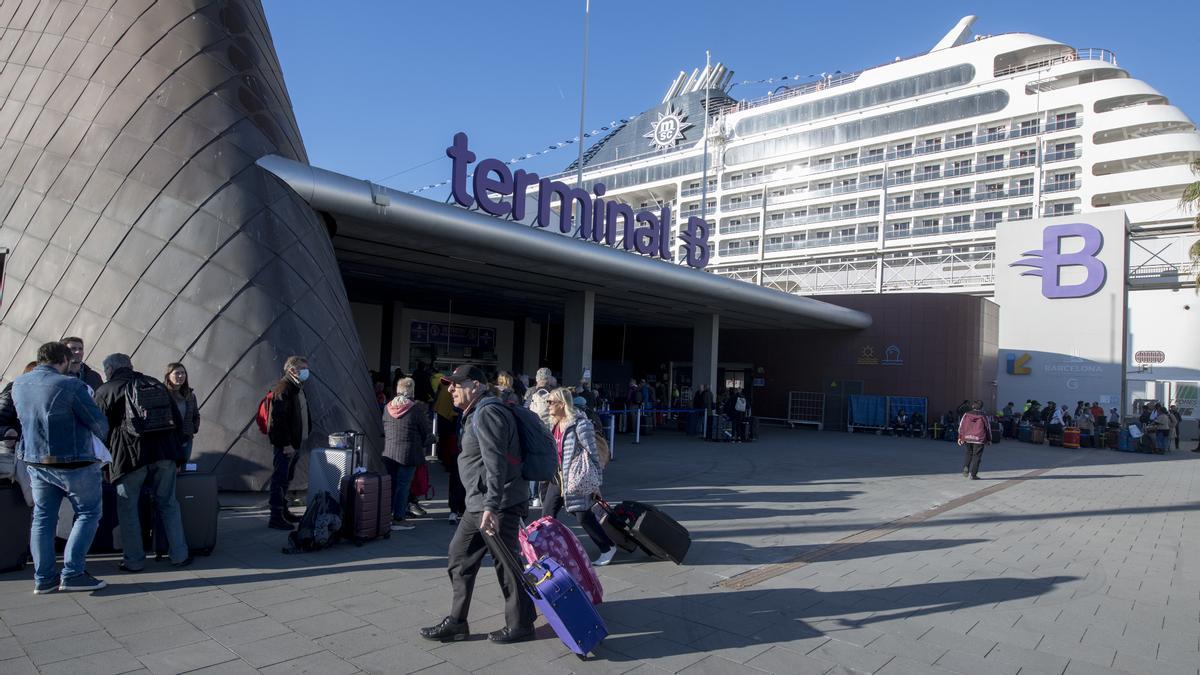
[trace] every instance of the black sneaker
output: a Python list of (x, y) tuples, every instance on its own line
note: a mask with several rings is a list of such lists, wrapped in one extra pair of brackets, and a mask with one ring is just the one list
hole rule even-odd
[(190, 554), (186, 559), (178, 563), (172, 563), (172, 566), (178, 568), (185, 568), (193, 564), (194, 559)]
[(419, 631), (422, 638), (433, 641), (448, 642), (461, 641), (469, 638), (469, 627), (466, 621), (460, 622), (456, 622), (448, 616), (442, 622), (435, 626), (423, 628)]
[(123, 573), (135, 574), (143, 572), (145, 568), (132, 568), (128, 566), (125, 562), (121, 562), (118, 567), (119, 571)]
[(509, 644), (528, 641), (534, 638), (534, 629), (531, 627), (516, 631), (511, 631), (508, 627), (489, 633), (488, 639), (492, 642), (500, 644)]

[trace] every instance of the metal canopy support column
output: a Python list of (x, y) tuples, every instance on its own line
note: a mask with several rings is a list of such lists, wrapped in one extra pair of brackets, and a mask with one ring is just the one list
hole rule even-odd
[(694, 319), (693, 330), (692, 387), (698, 389), (699, 385), (707, 384), (710, 392), (716, 392), (719, 337), (719, 314), (706, 314)]
[(592, 366), (595, 293), (592, 289), (573, 293), (566, 300), (564, 316), (563, 349), (563, 359), (562, 376), (560, 382), (561, 386), (572, 386), (579, 383), (585, 371), (590, 371)]

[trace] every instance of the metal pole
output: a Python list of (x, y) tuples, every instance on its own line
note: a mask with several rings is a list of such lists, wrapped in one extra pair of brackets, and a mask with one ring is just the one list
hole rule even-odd
[(640, 406), (636, 409), (635, 418), (635, 435), (634, 444), (640, 444), (640, 430), (642, 414), (642, 410)]
[[(709, 100), (711, 88), (706, 86), (705, 107), (703, 150), (704, 155), (703, 160), (702, 188), (701, 218), (705, 223), (707, 229), (707, 199), (708, 187), (707, 177), (709, 158), (708, 144), (709, 104)], [(706, 49), (706, 72), (710, 64), (710, 53)]]
[(616, 419), (615, 415), (610, 415), (609, 419), (608, 438), (610, 450), (610, 461), (616, 461), (615, 444), (615, 435)]
[[(585, 12), (583, 34), (583, 52), (581, 86), (581, 100), (579, 134), (578, 144), (577, 177), (576, 186), (582, 188), (583, 177), (585, 118), (587, 83), (588, 69), (589, 39), (590, 7), (590, 0), (585, 0)], [(579, 220), (582, 222), (582, 215)]]
[(708, 439), (707, 438), (708, 408), (706, 404), (703, 411), (703, 417), (702, 440)]

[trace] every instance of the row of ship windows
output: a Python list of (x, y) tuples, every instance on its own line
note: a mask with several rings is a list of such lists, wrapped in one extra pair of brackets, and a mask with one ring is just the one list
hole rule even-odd
[[(876, 163), (971, 147), (1005, 139), (1031, 137), (1044, 132), (1041, 119), (1031, 118), (1011, 122), (994, 122), (982, 125), (978, 131), (963, 130), (912, 140), (900, 140), (889, 145), (850, 151), (834, 156), (818, 157), (768, 169), (761, 168), (729, 173), (722, 184), (722, 189), (732, 189), (754, 185), (770, 180), (774, 181), (793, 175), (803, 175), (848, 169)], [(1044, 127), (1045, 132), (1068, 130), (1080, 126), (1081, 121), (1076, 112), (1051, 112)], [(701, 181), (692, 181), (680, 194), (685, 197), (701, 194)], [(715, 189), (716, 181), (709, 180), (709, 190)]]
[[(994, 255), (994, 243), (979, 243), (965, 246), (946, 246), (934, 248), (905, 251), (885, 252), (882, 257), (885, 261), (932, 260), (953, 256), (965, 260), (986, 260)], [(839, 265), (861, 265), (873, 266), (878, 260), (878, 256), (848, 255), (850, 256), (835, 256), (797, 261), (787, 261), (764, 264), (761, 269), (765, 275), (784, 273), (824, 266)], [(761, 268), (757, 265), (736, 265), (711, 269), (716, 274), (750, 279)]]
[[(991, 182), (891, 195), (886, 203), (889, 212), (995, 200), (1032, 195), (1034, 191), (1034, 177), (1017, 177), (1007, 182)], [(863, 198), (849, 202), (814, 206), (767, 214), (768, 229), (878, 213), (881, 201), (877, 198)], [(1064, 170), (1052, 174), (1042, 185), (1043, 194), (1077, 189), (1080, 185), (1076, 170)], [(760, 216), (756, 215), (726, 219), (721, 222), (721, 233), (756, 229)], [(695, 206), (682, 212), (683, 218), (699, 215), (699, 207)], [(746, 202), (751, 207), (762, 207), (762, 197)], [(724, 211), (735, 210), (741, 205), (731, 206), (723, 205)]]
[[(942, 235), (993, 229), (1005, 220), (1003, 212), (994, 211), (981, 214), (975, 218), (968, 214), (895, 221), (889, 221), (883, 237), (888, 240), (925, 236)], [(768, 253), (780, 251), (831, 246), (878, 240), (878, 224), (862, 224), (853, 226), (803, 233), (780, 235), (768, 235), (765, 240), (764, 251)], [(710, 251), (723, 256), (745, 255), (757, 253), (759, 237), (724, 241), (717, 245), (710, 244)], [(1075, 202), (1062, 202), (1048, 205), (1042, 214), (1046, 216), (1074, 215), (1079, 205)], [(1007, 221), (1019, 221), (1033, 218), (1033, 206), (1022, 206), (1010, 210)]]

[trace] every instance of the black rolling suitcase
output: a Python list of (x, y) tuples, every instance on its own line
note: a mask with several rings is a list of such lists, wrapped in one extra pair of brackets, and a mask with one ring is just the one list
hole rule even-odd
[[(185, 537), (190, 553), (209, 556), (216, 546), (219, 512), (217, 476), (210, 473), (186, 472), (177, 475), (176, 492), (176, 499), (179, 505), (182, 524)], [(168, 553), (169, 544), (162, 525), (161, 518), (156, 511), (154, 539), (156, 555), (160, 557)]]
[(28, 556), (32, 515), (32, 509), (26, 504), (20, 487), (16, 483), (0, 484), (0, 572), (18, 570), (24, 567)]
[(631, 517), (636, 515), (628, 512), (623, 513), (620, 506), (615, 507), (602, 500), (593, 504), (591, 508), (593, 514), (611, 541), (619, 548), (626, 552), (633, 552), (638, 548), (638, 544), (632, 537), (629, 530)]
[(629, 521), (629, 536), (645, 551), (651, 556), (668, 559), (680, 565), (690, 548), (691, 539), (689, 531), (672, 518), (653, 505), (631, 501), (623, 501), (618, 508), (626, 511), (633, 516)]

